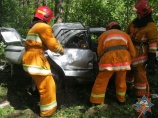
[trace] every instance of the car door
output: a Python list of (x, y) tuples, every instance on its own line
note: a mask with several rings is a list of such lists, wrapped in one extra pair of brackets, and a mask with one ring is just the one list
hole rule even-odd
[(90, 77), (94, 76), (97, 68), (97, 55), (95, 51), (93, 50), (92, 49), (91, 37), (89, 32), (88, 27), (83, 27), (83, 25), (79, 23), (61, 23), (53, 25), (54, 35), (61, 44), (63, 45), (64, 49), (65, 50), (63, 55), (57, 54), (50, 51), (47, 51), (48, 55), (51, 59), (50, 60), (50, 64), (52, 60), (52, 69), (54, 64), (54, 69), (57, 68), (61, 68), (65, 74), (66, 76), (77, 77)]
[(52, 60), (56, 60), (57, 63), (61, 66), (62, 66), (63, 70), (75, 70), (73, 71), (82, 70), (88, 70), (93, 69), (93, 65), (95, 56), (92, 50), (89, 49), (89, 46), (87, 37), (85, 32), (80, 32), (82, 33), (75, 34), (75, 36), (72, 36), (64, 45), (64, 55), (61, 56), (61, 55), (51, 52), (50, 51), (48, 55), (51, 56)]
[(6, 46), (5, 51), (5, 58), (10, 62), (14, 64), (21, 64), (21, 59), (23, 54), (25, 50), (24, 49), (23, 42), (22, 42), (23, 40), (18, 32), (13, 28), (1, 28), (0, 31), (2, 32), (0, 32), (2, 40), (0, 40), (4, 42)]
[(78, 70), (93, 69), (93, 62), (94, 56), (92, 51), (88, 49), (77, 49), (69, 48), (65, 48), (65, 50), (64, 59), (62, 61), (64, 66), (62, 67), (66, 70)]

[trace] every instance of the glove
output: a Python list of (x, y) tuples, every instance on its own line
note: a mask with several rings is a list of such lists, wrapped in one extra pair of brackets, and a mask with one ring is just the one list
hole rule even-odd
[(147, 69), (146, 67), (147, 71), (147, 75), (148, 74), (151, 76), (155, 76), (157, 67), (156, 64), (156, 53), (149, 53), (148, 56), (147, 65)]
[(61, 55), (65, 54), (64, 53), (64, 48), (62, 48), (62, 50), (60, 52)]

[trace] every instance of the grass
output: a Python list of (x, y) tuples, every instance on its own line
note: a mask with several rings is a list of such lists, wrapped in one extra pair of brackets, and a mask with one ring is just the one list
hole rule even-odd
[(121, 107), (116, 104), (110, 105), (110, 106), (106, 104), (102, 105), (101, 105), (89, 108), (85, 108), (85, 106), (74, 106), (63, 109), (62, 110), (57, 112), (54, 117), (57, 118), (117, 118), (121, 115), (122, 117), (120, 118), (133, 118), (137, 115), (134, 114), (136, 113), (132, 111), (135, 109), (131, 109), (129, 105), (127, 105), (123, 107)]
[(0, 101), (4, 99), (4, 95), (5, 97), (7, 94), (7, 89), (2, 83), (0, 86)]
[[(105, 102), (106, 104), (93, 107), (89, 107), (88, 104), (90, 94), (92, 86), (92, 84), (80, 84), (76, 85), (67, 87), (65, 91), (61, 90), (62, 91), (57, 91), (57, 95), (58, 107), (57, 111), (53, 116), (52, 118), (137, 118), (139, 114), (132, 105), (135, 104), (135, 98), (127, 95), (126, 99), (127, 104), (123, 106), (119, 106), (115, 101), (115, 89), (113, 85), (114, 84), (109, 84), (107, 91)], [(40, 118), (39, 115), (39, 104), (38, 106), (39, 97), (38, 93), (30, 94), (28, 93), (27, 89), (30, 84), (30, 77), (22, 73), (20, 73), (12, 78), (10, 77), (9, 72), (5, 71), (7, 72), (0, 72), (0, 103), (2, 103), (6, 100), (8, 100), (10, 104), (10, 105), (3, 108), (0, 108), (0, 118)], [(155, 116), (158, 116), (158, 106), (157, 101), (158, 103), (158, 98), (152, 99), (154, 106), (152, 107), (152, 111)], [(151, 82), (151, 89), (152, 93), (158, 93), (157, 83), (152, 83), (153, 79)]]

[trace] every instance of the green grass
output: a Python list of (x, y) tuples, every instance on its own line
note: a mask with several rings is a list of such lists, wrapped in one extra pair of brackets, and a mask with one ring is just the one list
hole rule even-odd
[(2, 101), (7, 94), (7, 89), (2, 83), (0, 86), (0, 101)]
[[(139, 114), (132, 105), (135, 104), (135, 98), (127, 95), (126, 100), (127, 104), (123, 106), (119, 106), (115, 101), (115, 89), (113, 85), (109, 85), (108, 87), (104, 105), (101, 105), (93, 107), (88, 107), (88, 103), (92, 86), (92, 84), (86, 84), (82, 85), (76, 85), (67, 87), (65, 91), (58, 91), (57, 94), (58, 107), (57, 111), (53, 116), (52, 118), (137, 118)], [(39, 104), (38, 106), (39, 97), (37, 93), (32, 95), (28, 94), (27, 89), (29, 85), (29, 78), (23, 74), (17, 75), (13, 77), (15, 78), (10, 78), (10, 75), (6, 72), (0, 72), (0, 100), (1, 102), (6, 100), (6, 99), (10, 102), (10, 106), (5, 107), (0, 109), (0, 118), (39, 118)], [(156, 98), (151, 101), (154, 105), (152, 108), (152, 111), (154, 115), (158, 116), (158, 108), (157, 101), (158, 103), (158, 98)], [(155, 83), (151, 83), (151, 89), (152, 93), (158, 93), (157, 84)]]
[(126, 105), (123, 107), (121, 107), (116, 104), (110, 105), (110, 106), (106, 104), (102, 105), (101, 105), (89, 108), (85, 108), (85, 106), (74, 106), (63, 109), (59, 111), (55, 114), (54, 118), (118, 118), (119, 115), (123, 116), (120, 118), (132, 118), (136, 117), (135, 112), (133, 108), (129, 108), (132, 106)]

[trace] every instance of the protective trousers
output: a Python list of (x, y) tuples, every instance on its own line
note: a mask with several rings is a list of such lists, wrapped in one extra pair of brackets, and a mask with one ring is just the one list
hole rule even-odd
[(132, 89), (133, 84), (134, 84), (135, 92), (135, 96), (138, 97), (142, 97), (147, 94), (150, 94), (148, 93), (147, 92), (147, 84), (146, 73), (145, 64), (140, 64), (142, 65), (138, 65), (137, 67), (132, 68), (132, 70), (127, 72), (126, 80), (127, 82), (127, 88), (128, 90)]
[[(104, 103), (104, 100), (107, 87), (109, 80), (115, 71), (110, 71), (104, 70), (106, 71), (101, 71), (99, 72), (94, 84), (92, 90), (90, 98), (90, 101), (91, 103), (100, 104)], [(123, 102), (125, 101), (126, 85), (126, 79), (125, 81), (126, 75), (126, 71), (116, 71), (115, 85), (116, 87), (116, 96), (119, 102)]]
[(54, 80), (51, 75), (45, 76), (36, 75), (32, 75), (31, 74), (32, 78), (36, 84), (37, 88), (38, 88), (40, 96), (40, 116), (49, 116), (53, 114), (56, 110), (57, 105), (56, 98), (56, 88)]

